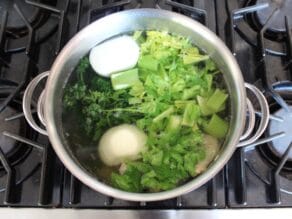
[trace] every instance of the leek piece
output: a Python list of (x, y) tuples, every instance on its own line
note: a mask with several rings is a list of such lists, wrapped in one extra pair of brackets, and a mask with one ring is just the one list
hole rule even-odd
[(139, 82), (138, 69), (136, 68), (128, 70), (112, 74), (111, 75), (111, 82), (114, 90), (118, 90), (123, 89), (130, 87), (136, 83)]

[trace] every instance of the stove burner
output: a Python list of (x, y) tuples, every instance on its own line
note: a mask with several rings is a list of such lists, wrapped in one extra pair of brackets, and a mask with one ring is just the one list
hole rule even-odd
[(0, 8), (4, 11), (9, 11), (9, 15), (7, 21), (7, 27), (12, 28), (22, 28), (26, 25), (23, 22), (23, 21), (18, 15), (16, 11), (14, 10), (13, 5), (16, 4), (17, 4), (19, 8), (23, 11), (23, 14), (27, 17), (30, 22), (34, 20), (38, 12), (38, 9), (34, 7), (29, 5), (23, 0), (2, 0), (0, 3)]
[[(24, 118), (13, 119), (11, 120), (6, 118), (13, 117), (21, 112), (21, 101), (16, 98), (7, 106), (5, 108), (0, 114), (0, 147), (6, 157), (11, 165), (15, 165), (25, 158), (31, 151), (31, 147), (18, 142), (11, 138), (9, 138), (2, 133), (9, 132), (19, 134), (26, 137), (30, 138), (34, 138), (33, 133), (26, 123)], [(0, 90), (0, 106), (9, 94), (7, 87), (3, 86)], [(0, 172), (3, 168), (1, 161), (0, 163)]]
[(287, 15), (288, 20), (292, 22), (292, 18), (291, 14), (292, 8), (292, 1), (290, 0), (257, 0), (255, 4), (269, 3), (269, 7), (259, 10), (256, 13), (257, 18), (259, 22), (262, 26), (266, 23), (270, 16), (272, 16), (268, 29), (271, 31), (276, 32), (284, 32), (286, 31), (285, 22), (285, 18)]
[(1, 113), (0, 114), (0, 147), (4, 153), (5, 154), (9, 156), (9, 155), (13, 150), (16, 142), (13, 139), (5, 137), (2, 133), (5, 131), (19, 133), (20, 129), (20, 120), (6, 121), (5, 119), (17, 113), (17, 110), (13, 109), (13, 108), (9, 106)]
[[(7, 30), (9, 32), (13, 32), (18, 30), (18, 31), (22, 30), (26, 28), (26, 26), (23, 20), (19, 15), (17, 11), (13, 8), (15, 3), (21, 10), (23, 14), (27, 19), (30, 23), (35, 23), (39, 22), (39, 19), (40, 9), (31, 5), (27, 3), (23, 0), (1, 0), (0, 3), (0, 9), (3, 13), (3, 11), (7, 11), (8, 13), (7, 22), (6, 20)], [(47, 2), (49, 1), (45, 0), (37, 0), (36, 2), (42, 3)]]
[[(292, 133), (291, 135), (292, 129), (292, 106), (288, 106), (291, 111), (286, 111), (286, 110), (282, 108), (275, 112), (274, 115), (280, 117), (285, 121), (281, 122), (277, 121), (274, 120), (270, 122), (268, 129), (268, 134), (271, 135), (282, 132), (285, 132), (286, 134), (285, 136), (277, 139), (273, 140), (270, 144), (272, 150), (278, 157), (282, 157), (292, 140)], [(288, 160), (292, 161), (292, 151), (290, 151), (288, 158)]]
[[(292, 83), (290, 82), (277, 83), (277, 84), (273, 86), (274, 90), (278, 93), (280, 98), (284, 100), (288, 107), (287, 109), (283, 108), (274, 98), (270, 97), (267, 98), (269, 105), (271, 114), (284, 120), (283, 122), (276, 120), (271, 120), (267, 129), (266, 135), (269, 136), (282, 132), (284, 132), (286, 136), (275, 139), (272, 141), (259, 147), (258, 148), (260, 152), (266, 159), (270, 164), (276, 167), (279, 163), (292, 140), (292, 92), (291, 94), (292, 88)], [(292, 152), (290, 152), (287, 161), (283, 167), (283, 171), (292, 171)]]
[(272, 85), (273, 92), (268, 94), (267, 99), (272, 117), (270, 117), (270, 122), (265, 134), (265, 137), (285, 132), (285, 135), (273, 140), (270, 142), (254, 147), (244, 148), (244, 161), (249, 170), (263, 182), (268, 186), (267, 194), (268, 202), (273, 203), (280, 204), (284, 193), (288, 195), (292, 195), (292, 171), (291, 148), (291, 134), (292, 112), (290, 115), (289, 110), (292, 110), (292, 83), (288, 81), (282, 82)]

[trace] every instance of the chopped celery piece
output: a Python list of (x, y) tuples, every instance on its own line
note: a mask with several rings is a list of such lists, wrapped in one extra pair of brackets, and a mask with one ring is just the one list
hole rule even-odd
[(208, 100), (206, 105), (215, 112), (218, 112), (219, 110), (225, 102), (228, 97), (228, 94), (224, 93), (222, 90), (218, 89), (216, 89), (214, 93), (212, 95)]
[(153, 58), (153, 57), (149, 55), (144, 55), (146, 56), (142, 56), (138, 62), (138, 66), (141, 68), (143, 68), (154, 71), (157, 71), (158, 67), (158, 61)]
[(153, 119), (153, 122), (157, 122), (167, 117), (174, 112), (174, 107), (172, 106), (170, 107), (166, 110), (161, 113)]
[(139, 44), (146, 42), (144, 41), (146, 40), (144, 35), (142, 31), (135, 31), (133, 37), (135, 41)]
[(226, 104), (225, 103), (221, 105), (217, 112), (220, 112), (226, 109)]
[(136, 40), (140, 38), (143, 32), (141, 31), (135, 31), (133, 35), (133, 38)]
[(162, 150), (157, 153), (152, 155), (151, 158), (150, 162), (153, 166), (157, 166), (161, 165), (163, 157), (163, 152)]
[(131, 97), (133, 98), (129, 98), (128, 103), (131, 105), (133, 105), (141, 103), (141, 99), (136, 97)]
[(197, 54), (199, 55), (188, 54), (190, 55), (184, 55), (183, 58), (183, 63), (187, 65), (188, 64), (194, 64), (199, 62), (204, 61), (209, 59), (209, 56), (207, 55), (203, 55)]
[(198, 118), (199, 118), (200, 114), (200, 110), (198, 105), (190, 103), (191, 104), (187, 104), (183, 115), (182, 125), (192, 127), (195, 123)]
[(187, 100), (192, 98), (196, 96), (199, 92), (201, 87), (200, 85), (196, 85), (191, 88), (187, 89), (186, 88), (183, 92), (182, 100), (183, 98), (183, 100)]
[(181, 116), (177, 115), (173, 115), (171, 116), (170, 116), (167, 126), (167, 130), (171, 132), (174, 131), (179, 131), (181, 126), (182, 118)]
[(116, 73), (115, 73), (111, 75), (111, 81), (113, 89), (116, 90), (124, 89), (130, 87), (136, 83), (139, 82), (138, 69), (136, 68), (128, 70)]
[(183, 62), (185, 65), (192, 64), (208, 59), (210, 58), (206, 55), (201, 55), (198, 49), (198, 48), (191, 47), (186, 49), (185, 50), (185, 51), (183, 55)]
[(206, 71), (213, 71), (217, 69), (217, 68), (214, 62), (210, 59), (205, 62), (205, 67)]
[(184, 80), (180, 79), (179, 79), (172, 85), (171, 90), (171, 92), (180, 92), (184, 90), (186, 85), (185, 84)]
[(210, 115), (214, 113), (214, 111), (210, 109), (207, 105), (207, 100), (204, 98), (200, 96), (197, 96), (197, 100), (201, 111), (203, 115), (208, 116), (206, 115)]
[(169, 77), (165, 69), (166, 68), (160, 67), (159, 66), (158, 73), (158, 74), (163, 80), (168, 81), (169, 81)]
[(187, 104), (193, 104), (197, 103), (193, 100), (176, 100), (178, 101), (174, 101), (175, 107), (179, 109), (184, 109), (185, 108)]
[(196, 122), (192, 127), (193, 128), (191, 128), (194, 133), (196, 131), (199, 130), (199, 127)]
[(205, 79), (207, 82), (208, 91), (210, 91), (212, 86), (213, 78), (214, 77), (210, 74), (206, 74), (205, 77)]
[(208, 100), (207, 99), (200, 96), (197, 96), (197, 101), (200, 107), (201, 113), (202, 111), (202, 114), (206, 116), (211, 115), (214, 113), (216, 113), (224, 110), (225, 108), (225, 104), (222, 104), (217, 111), (215, 111), (209, 107), (208, 108), (207, 102)]
[(213, 136), (213, 137), (220, 138), (224, 138), (228, 130), (228, 123), (215, 114), (214, 113), (211, 119), (208, 124), (204, 126), (204, 131), (209, 134)]

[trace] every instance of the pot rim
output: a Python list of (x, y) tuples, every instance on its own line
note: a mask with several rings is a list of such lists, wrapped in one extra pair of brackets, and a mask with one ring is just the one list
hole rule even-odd
[[(49, 138), (56, 153), (69, 171), (82, 182), (94, 190), (109, 196), (130, 201), (154, 201), (163, 200), (176, 197), (187, 193), (199, 187), (204, 184), (216, 175), (224, 166), (231, 157), (235, 150), (244, 127), (246, 109), (245, 90), (242, 75), (238, 65), (235, 59), (229, 50), (221, 40), (210, 30), (198, 22), (191, 19), (183, 15), (168, 11), (159, 9), (133, 9), (115, 13), (100, 19), (87, 26), (73, 37), (64, 47), (56, 59), (52, 67), (51, 72), (47, 81), (46, 88), (45, 105), (44, 110), (47, 130)], [(224, 60), (227, 64), (235, 76), (236, 81), (235, 82), (237, 89), (237, 94), (239, 101), (238, 111), (235, 116), (237, 120), (242, 122), (234, 125), (235, 130), (229, 143), (220, 155), (208, 169), (188, 182), (171, 190), (154, 193), (133, 193), (120, 190), (107, 185), (101, 182), (95, 177), (92, 176), (75, 162), (64, 147), (56, 128), (56, 124), (53, 120), (54, 116), (54, 104), (52, 104), (54, 97), (54, 83), (56, 82), (58, 74), (62, 68), (63, 60), (69, 53), (71, 49), (84, 39), (84, 35), (88, 34), (92, 26), (98, 26), (103, 23), (107, 23), (113, 18), (118, 18), (119, 16), (132, 14), (130, 13), (143, 13), (150, 16), (156, 13), (160, 15), (171, 19), (175, 19), (175, 22), (193, 28), (199, 28), (201, 33), (207, 38), (212, 40), (214, 45), (219, 48), (225, 56)], [(47, 88), (49, 84), (51, 88)]]

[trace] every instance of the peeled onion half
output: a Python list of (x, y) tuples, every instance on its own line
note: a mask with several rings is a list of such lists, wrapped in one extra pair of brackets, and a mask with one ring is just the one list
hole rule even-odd
[(112, 73), (121, 71), (129, 69), (134, 67), (138, 61), (139, 55), (140, 50), (138, 45), (135, 40), (131, 37), (125, 35), (108, 40), (98, 45), (91, 50), (89, 56), (89, 60), (91, 65), (95, 72), (104, 77), (109, 77)]

